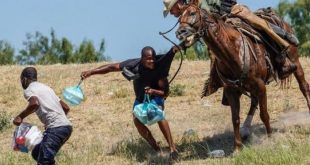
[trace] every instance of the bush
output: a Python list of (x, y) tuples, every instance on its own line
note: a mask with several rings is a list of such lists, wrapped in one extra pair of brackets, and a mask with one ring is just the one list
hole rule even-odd
[(185, 85), (178, 84), (174, 84), (176, 85), (172, 85), (170, 88), (170, 91), (169, 96), (173, 96), (171, 97), (178, 96), (183, 96), (184, 94)]
[(0, 114), (0, 132), (2, 132), (2, 131), (10, 126), (10, 117), (8, 113), (4, 111), (1, 111)]
[(299, 53), (302, 57), (303, 56), (309, 57), (310, 55), (310, 41), (308, 41), (304, 43), (299, 47)]

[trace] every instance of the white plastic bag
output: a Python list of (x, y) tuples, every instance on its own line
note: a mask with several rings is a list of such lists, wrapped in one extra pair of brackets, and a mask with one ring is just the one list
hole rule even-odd
[(26, 153), (30, 151), (34, 148), (35, 145), (39, 144), (42, 140), (43, 136), (41, 132), (38, 128), (37, 126), (34, 126), (28, 123), (21, 123), (21, 125), (17, 127), (16, 128), (13, 135), (13, 150), (18, 151), (24, 152)]

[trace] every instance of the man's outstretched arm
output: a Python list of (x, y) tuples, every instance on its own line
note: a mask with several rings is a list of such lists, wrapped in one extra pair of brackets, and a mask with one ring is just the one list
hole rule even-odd
[(120, 67), (120, 63), (112, 63), (114, 64), (109, 64), (103, 65), (97, 68), (82, 72), (81, 74), (81, 78), (84, 79), (91, 76), (91, 75), (100, 74), (105, 74), (110, 72), (121, 71)]

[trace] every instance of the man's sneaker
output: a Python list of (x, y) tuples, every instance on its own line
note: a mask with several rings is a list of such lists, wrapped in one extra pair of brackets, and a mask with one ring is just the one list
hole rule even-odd
[(174, 151), (170, 153), (169, 158), (175, 161), (179, 161), (179, 155), (177, 151)]

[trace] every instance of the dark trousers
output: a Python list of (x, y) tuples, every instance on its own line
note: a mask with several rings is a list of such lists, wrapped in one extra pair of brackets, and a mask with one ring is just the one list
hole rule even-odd
[(38, 165), (54, 165), (55, 163), (54, 157), (64, 143), (68, 140), (71, 135), (72, 131), (72, 126), (59, 126), (61, 127), (50, 128), (46, 129), (46, 130), (43, 134), (43, 138), (41, 142), (37, 145), (34, 148), (32, 152), (32, 158), (36, 160)]

